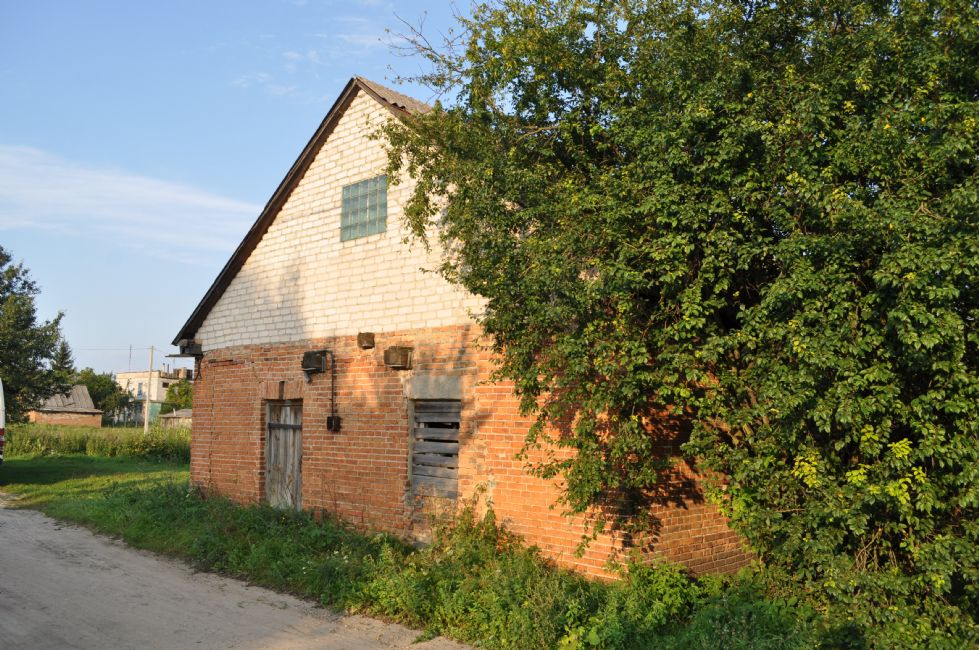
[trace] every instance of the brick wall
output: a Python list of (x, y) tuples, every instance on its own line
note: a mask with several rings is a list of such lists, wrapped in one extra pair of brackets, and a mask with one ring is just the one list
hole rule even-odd
[(102, 419), (102, 414), (86, 414), (62, 412), (51, 412), (31, 411), (28, 415), (29, 422), (43, 424), (50, 424), (70, 426), (82, 426), (101, 427)]
[[(375, 349), (358, 349), (355, 335), (278, 344), (234, 346), (210, 351), (203, 357), (195, 390), (191, 465), (192, 481), (246, 503), (264, 499), (264, 417), (267, 400), (300, 398), (303, 403), (302, 495), (304, 508), (332, 511), (357, 524), (414, 537), (425, 537), (424, 519), (415, 516), (425, 504), (408, 500), (408, 472), (410, 399), (417, 397), (463, 399), (459, 482), (462, 501), (481, 493), (481, 504), (491, 502), (500, 521), (562, 564), (599, 576), (614, 543), (606, 537), (593, 542), (581, 558), (573, 553), (585, 530), (582, 520), (563, 517), (559, 508), (551, 508), (558, 494), (556, 485), (531, 477), (516, 456), (530, 423), (520, 415), (510, 386), (488, 382), (493, 360), (477, 346), (474, 325), (463, 325), (376, 333)], [(746, 564), (747, 556), (722, 517), (699, 497), (695, 475), (685, 465), (678, 469), (670, 497), (652, 507), (661, 527), (651, 553), (685, 563), (697, 572), (728, 572)], [(303, 351), (325, 348), (333, 350), (337, 361), (337, 410), (342, 419), (341, 432), (327, 432), (326, 421), (331, 406), (330, 373), (314, 375), (307, 384), (299, 368)], [(404, 344), (415, 350), (412, 371), (389, 370), (382, 361), (385, 347)], [(454, 394), (432, 394), (441, 388)]]
[[(462, 399), (459, 484), (463, 501), (480, 492), (482, 503), (491, 502), (501, 522), (563, 564), (597, 575), (616, 546), (608, 537), (595, 540), (580, 559), (574, 551), (586, 530), (581, 519), (564, 518), (553, 505), (559, 493), (556, 485), (531, 477), (516, 457), (531, 422), (520, 417), (511, 386), (489, 382), (493, 362), (487, 353), (473, 346), (475, 335), (470, 315), (483, 303), (423, 269), (436, 268), (439, 254), (404, 244), (403, 206), (413, 186), (409, 181), (388, 189), (387, 232), (340, 242), (341, 187), (385, 172), (385, 148), (369, 134), (392, 115), (374, 99), (358, 92), (265, 234), (194, 336), (205, 352), (195, 388), (191, 470), (193, 481), (247, 503), (264, 499), (264, 423), (267, 400), (299, 399), (303, 401), (302, 501), (305, 508), (329, 510), (359, 524), (420, 538), (427, 533), (418, 509), (438, 504), (408, 501), (409, 421), (412, 398)], [(671, 489), (650, 508), (660, 526), (651, 553), (686, 563), (695, 571), (731, 571), (748, 560), (723, 518), (700, 498), (695, 475), (684, 465), (676, 470)], [(328, 432), (325, 421), (330, 412), (330, 375), (315, 375), (307, 384), (299, 368), (304, 350), (334, 349), (337, 360), (337, 408), (343, 423), (341, 432)], [(383, 349), (393, 345), (411, 345), (416, 353), (412, 371), (394, 371), (383, 366)], [(363, 351), (356, 346), (356, 333), (369, 330), (377, 335), (375, 349)], [(667, 452), (676, 442), (667, 435), (662, 448)], [(433, 394), (441, 388), (454, 394)]]
[(445, 282), (440, 276), (419, 270), (437, 268), (438, 257), (421, 246), (405, 246), (402, 208), (413, 186), (410, 181), (388, 188), (387, 232), (340, 242), (341, 187), (384, 173), (387, 160), (383, 145), (369, 135), (392, 115), (374, 99), (359, 91), (262, 239), (208, 315), (195, 337), (205, 351), (236, 345), (305, 340), (354, 334), (358, 331), (390, 332), (425, 327), (438, 327), (469, 322), (469, 311), (480, 307), (482, 302)]

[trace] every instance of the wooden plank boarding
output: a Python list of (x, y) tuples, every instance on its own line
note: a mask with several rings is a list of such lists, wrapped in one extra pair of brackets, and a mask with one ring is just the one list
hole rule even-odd
[(415, 415), (415, 419), (417, 423), (440, 422), (448, 421), (459, 416), (459, 412), (445, 411), (439, 412), (427, 411), (422, 413), (416, 412)]
[(291, 402), (268, 402), (268, 420), (266, 444), (266, 496), (268, 503), (274, 507), (301, 510), (302, 413), (301, 403)]
[(458, 440), (458, 429), (448, 428), (439, 428), (424, 426), (416, 426), (414, 430), (415, 440), (449, 440), (454, 441)]
[(415, 401), (414, 406), (414, 418), (411, 440), (411, 485), (413, 494), (418, 496), (456, 499), (458, 494), (459, 435), (461, 403), (457, 401), (440, 400), (436, 401)]
[(413, 455), (413, 463), (417, 465), (423, 465), (443, 467), (458, 467), (458, 456), (448, 456), (436, 454), (427, 454), (417, 453)]
[(413, 476), (413, 484), (417, 494), (421, 496), (433, 496), (454, 499), (458, 497), (458, 484), (457, 479), (438, 478), (425, 476)]
[(458, 474), (458, 468), (452, 467), (440, 467), (425, 465), (421, 465), (416, 463), (413, 467), (414, 476), (427, 476), (441, 478), (457, 478)]
[(414, 451), (417, 453), (430, 453), (446, 455), (458, 455), (459, 445), (458, 441), (439, 441), (435, 442), (429, 441), (419, 441), (414, 443)]

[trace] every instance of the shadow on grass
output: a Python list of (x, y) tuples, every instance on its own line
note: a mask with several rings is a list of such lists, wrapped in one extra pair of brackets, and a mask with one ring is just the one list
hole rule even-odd
[(18, 457), (6, 459), (0, 467), (0, 488), (15, 485), (50, 485), (74, 479), (131, 475), (137, 471), (142, 478), (151, 478), (157, 474), (162, 476), (186, 469), (187, 464), (167, 463), (155, 463), (136, 459), (91, 457), (87, 456), (66, 456)]

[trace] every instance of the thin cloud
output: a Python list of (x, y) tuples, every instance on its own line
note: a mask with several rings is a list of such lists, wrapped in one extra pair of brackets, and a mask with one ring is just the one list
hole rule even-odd
[(304, 62), (308, 62), (315, 65), (323, 65), (324, 63), (321, 59), (318, 51), (310, 49), (305, 52), (299, 52), (294, 50), (290, 50), (283, 53), (282, 57), (289, 61)]
[(297, 90), (297, 86), (293, 84), (285, 84), (277, 82), (273, 76), (267, 73), (261, 72), (241, 75), (231, 82), (232, 85), (243, 89), (257, 88), (273, 96), (279, 97), (283, 96), (292, 95)]
[[(361, 51), (382, 48), (388, 48), (393, 42), (386, 30), (378, 28), (378, 21), (359, 16), (352, 16), (348, 15), (336, 17), (335, 22), (343, 26), (332, 32), (321, 32), (313, 34), (314, 37), (332, 42), (338, 42), (346, 46), (352, 46)], [(331, 54), (338, 55), (349, 50), (335, 47)]]
[(192, 262), (200, 256), (219, 258), (233, 250), (241, 235), (260, 211), (260, 206), (227, 198), (186, 185), (152, 178), (121, 170), (87, 166), (35, 148), (0, 144), (0, 230), (26, 229), (51, 231), (110, 242), (166, 259)]
[(363, 50), (382, 48), (386, 48), (389, 44), (385, 39), (383, 34), (366, 32), (348, 32), (346, 33), (338, 33), (337, 36), (343, 42)]

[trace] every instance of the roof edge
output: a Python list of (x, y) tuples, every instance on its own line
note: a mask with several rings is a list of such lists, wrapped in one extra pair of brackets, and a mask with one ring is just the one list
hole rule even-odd
[(255, 249), (288, 198), (310, 166), (358, 90), (362, 90), (394, 114), (401, 117), (414, 112), (424, 112), (425, 104), (355, 75), (348, 81), (323, 120), (265, 206), (262, 211), (217, 277), (171, 343), (181, 348), (190, 346), (197, 331), (247, 259)]

